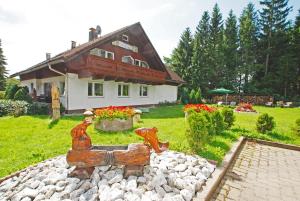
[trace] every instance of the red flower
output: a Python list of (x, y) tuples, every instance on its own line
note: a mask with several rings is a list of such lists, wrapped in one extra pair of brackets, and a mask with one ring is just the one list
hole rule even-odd
[(188, 104), (184, 106), (184, 111), (186, 112), (192, 110), (198, 112), (204, 111), (211, 112), (215, 111), (216, 109), (214, 107), (210, 107), (204, 104)]

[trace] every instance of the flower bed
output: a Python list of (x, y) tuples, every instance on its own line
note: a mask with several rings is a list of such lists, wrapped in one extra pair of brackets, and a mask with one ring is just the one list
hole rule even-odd
[(132, 108), (124, 106), (109, 106), (109, 107), (98, 109), (96, 109), (95, 113), (96, 117), (95, 128), (99, 130), (108, 131), (122, 131), (131, 129), (133, 126), (133, 119), (134, 111)]
[(256, 112), (256, 110), (254, 110), (252, 104), (246, 103), (241, 103), (236, 107), (235, 111), (238, 112)]
[(188, 112), (192, 111), (199, 112), (201, 111), (214, 112), (216, 109), (213, 107), (208, 106), (204, 104), (188, 104), (184, 106), (184, 112)]

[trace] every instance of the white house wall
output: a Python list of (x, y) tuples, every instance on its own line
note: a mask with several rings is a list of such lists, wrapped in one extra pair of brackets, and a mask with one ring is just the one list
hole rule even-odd
[[(32, 93), (31, 88), (31, 83), (33, 83), (33, 87), (36, 89), (37, 95), (38, 96), (43, 95), (44, 93), (44, 83), (51, 83), (55, 82), (58, 87), (60, 86), (60, 82), (65, 82), (65, 77), (63, 76), (57, 76), (55, 77), (46, 78), (40, 79), (33, 79), (21, 81), (20, 85), (23, 86), (27, 86), (29, 90), (30, 93)], [(65, 101), (65, 97), (62, 93), (61, 95), (60, 100), (62, 104), (66, 107)]]
[[(163, 85), (158, 85), (153, 86), (148, 84), (148, 97), (140, 97), (139, 92), (140, 84), (129, 83), (129, 97), (118, 97), (118, 84), (123, 82), (108, 81), (100, 80), (93, 80), (90, 78), (78, 79), (77, 74), (73, 74), (69, 73), (67, 78), (68, 96), (68, 110), (73, 110), (104, 107), (112, 105), (117, 106), (139, 105), (156, 104), (167, 101), (172, 102), (177, 101), (177, 86)], [(104, 97), (88, 97), (88, 82), (99, 82), (103, 83), (103, 89)]]

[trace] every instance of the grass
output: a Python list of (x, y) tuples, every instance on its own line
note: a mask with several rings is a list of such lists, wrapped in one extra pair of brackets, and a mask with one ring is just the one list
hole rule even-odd
[[(17, 118), (13, 117), (0, 117), (0, 178), (37, 162), (62, 154), (66, 154), (71, 145), (70, 130), (82, 120), (82, 116), (63, 117), (59, 121), (51, 122), (48, 116), (22, 116)], [(285, 143), (300, 145), (300, 136), (296, 136), (291, 132), (291, 128), (297, 118), (300, 117), (300, 108), (276, 108), (254, 107), (260, 113), (268, 113), (274, 117), (277, 125), (274, 131), (268, 134), (258, 134), (255, 130), (255, 125), (258, 114), (236, 114), (237, 118), (235, 125), (231, 130), (215, 136), (202, 152), (197, 153), (206, 158), (220, 162), (233, 143), (241, 135)], [(143, 114), (142, 118), (143, 122), (136, 124), (132, 130), (126, 132), (110, 133), (99, 132), (90, 126), (87, 132), (91, 136), (93, 144), (124, 144), (140, 142), (143, 140), (134, 134), (133, 129), (140, 127), (157, 127), (159, 131), (158, 135), (161, 140), (168, 140), (170, 143), (170, 149), (187, 152), (190, 152), (185, 136), (185, 122), (184, 115), (182, 111), (182, 105), (166, 106), (153, 109), (148, 114)]]

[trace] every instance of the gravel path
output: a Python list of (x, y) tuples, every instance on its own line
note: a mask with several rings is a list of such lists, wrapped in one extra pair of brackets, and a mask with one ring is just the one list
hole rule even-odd
[(68, 173), (72, 171), (74, 167), (69, 167), (65, 160), (65, 156), (61, 156), (48, 160), (26, 170), (19, 175), (9, 179), (0, 184), (0, 200), (22, 201), (57, 200), (102, 201), (120, 201), (124, 200), (133, 201), (157, 201), (161, 200), (166, 201), (189, 201), (193, 199), (197, 200), (197, 196), (201, 193), (201, 188), (214, 170), (215, 166), (209, 163), (204, 159), (198, 156), (187, 155), (171, 151), (167, 151), (159, 155), (152, 153), (151, 156), (150, 166), (145, 167), (144, 175), (140, 177), (131, 176), (127, 179), (123, 178), (123, 168), (115, 166), (104, 166), (96, 167), (91, 179), (85, 180), (80, 180), (76, 178), (68, 178)]

